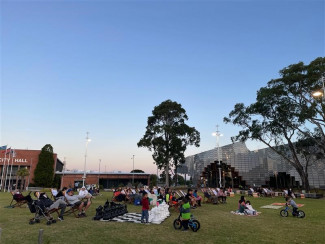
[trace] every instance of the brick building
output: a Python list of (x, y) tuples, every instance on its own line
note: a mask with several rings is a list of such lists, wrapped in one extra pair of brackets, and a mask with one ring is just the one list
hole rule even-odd
[[(9, 153), (8, 152), (6, 156), (5, 150), (2, 150), (0, 156), (0, 189), (2, 189), (6, 186), (7, 190), (9, 185), (11, 190), (15, 189), (19, 189), (21, 184), (23, 184), (23, 189), (25, 189), (29, 184), (33, 184), (34, 172), (38, 163), (39, 155), (41, 152), (41, 150), (32, 150), (14, 149), (14, 155)], [(57, 154), (53, 153), (54, 161), (54, 171), (62, 171), (63, 167), (63, 163), (57, 158)], [(25, 167), (29, 171), (29, 175), (24, 180), (20, 180), (17, 174), (18, 170), (23, 167)]]
[[(31, 150), (15, 149), (15, 155), (8, 153), (6, 155), (5, 150), (0, 150), (0, 190), (7, 189), (13, 190), (18, 189), (22, 186), (22, 189), (26, 189), (27, 185), (33, 184), (34, 172), (36, 168), (41, 150)], [(93, 172), (91, 171), (86, 173), (86, 180), (85, 184), (89, 185), (98, 183), (105, 188), (114, 187), (121, 185), (126, 185), (134, 180), (135, 183), (141, 183), (145, 185), (150, 185), (150, 174), (140, 173), (127, 173), (118, 171), (110, 173), (104, 172)], [(67, 171), (63, 172), (63, 162), (59, 160), (56, 153), (53, 154), (54, 160), (54, 173), (62, 177), (61, 182), (61, 186), (74, 187), (76, 183), (82, 183), (83, 171)], [(29, 176), (25, 177), (22, 181), (17, 175), (18, 170), (23, 167), (29, 171)]]
[[(120, 185), (126, 185), (132, 182), (134, 176), (134, 183), (141, 183), (144, 185), (150, 185), (150, 174), (142, 173), (128, 173), (117, 171), (119, 172), (93, 172), (91, 171), (86, 173), (86, 179), (85, 184), (88, 185), (97, 184), (101, 185), (105, 188), (109, 188), (116, 187)], [(55, 173), (62, 176), (61, 187), (65, 186), (71, 188), (69, 187), (74, 187), (76, 183), (79, 183), (79, 188), (82, 184), (83, 171), (67, 171), (63, 172), (57, 172)]]

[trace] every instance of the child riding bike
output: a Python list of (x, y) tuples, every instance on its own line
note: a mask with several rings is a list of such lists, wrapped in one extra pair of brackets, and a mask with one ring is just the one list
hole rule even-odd
[(182, 225), (184, 229), (182, 230), (184, 231), (188, 231), (189, 227), (188, 225), (191, 217), (190, 209), (190, 205), (189, 201), (185, 196), (182, 201), (182, 204), (180, 210), (181, 215), (182, 219)]
[(297, 216), (298, 214), (298, 207), (294, 200), (293, 200), (291, 196), (288, 196), (286, 199), (287, 202), (286, 203), (287, 206), (290, 206), (291, 205), (293, 209), (292, 214), (293, 216)]

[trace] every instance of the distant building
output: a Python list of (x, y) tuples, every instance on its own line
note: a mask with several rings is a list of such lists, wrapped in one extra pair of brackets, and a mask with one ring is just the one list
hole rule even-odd
[[(86, 179), (85, 184), (88, 185), (98, 184), (103, 186), (105, 188), (114, 188), (120, 186), (126, 186), (127, 184), (132, 182), (133, 178), (135, 183), (141, 183), (144, 185), (150, 185), (150, 174), (142, 173), (128, 173), (119, 171), (117, 172), (95, 172), (89, 171), (91, 172), (86, 172)], [(66, 171), (62, 172), (56, 172), (56, 174), (62, 176), (61, 187), (65, 186), (70, 188), (71, 187), (75, 187), (75, 184), (78, 184), (81, 188), (82, 184), (83, 171)]]
[[(226, 187), (253, 186), (269, 186), (278, 188), (293, 187), (297, 187), (301, 185), (301, 180), (297, 171), (280, 156), (268, 148), (255, 151), (250, 151), (244, 143), (236, 143), (220, 147), (221, 175), (222, 185)], [(194, 184), (202, 185), (202, 184), (213, 187), (219, 186), (219, 164), (214, 162), (217, 160), (217, 148), (187, 157), (186, 162), (177, 172), (190, 175)], [(325, 188), (325, 159), (309, 166), (308, 171), (309, 182), (311, 187), (320, 188)]]
[[(22, 183), (22, 189), (26, 189), (27, 185), (34, 184), (34, 172), (36, 168), (41, 150), (31, 150), (15, 149), (15, 157), (9, 156), (9, 152), (5, 157), (5, 151), (0, 151), (0, 185), (2, 181), (1, 190), (6, 186), (7, 190), (9, 185), (11, 190), (20, 189)], [(122, 185), (126, 185), (134, 180), (135, 183), (141, 183), (144, 185), (150, 185), (150, 174), (142, 173), (125, 173), (120, 171), (116, 172), (102, 172), (100, 173), (91, 171), (86, 173), (86, 184), (101, 184), (104, 188), (115, 187)], [(59, 160), (56, 153), (53, 154), (54, 160), (54, 174), (60, 175), (62, 177), (61, 182), (62, 186), (74, 187), (76, 183), (82, 183), (83, 171), (67, 171), (63, 172), (63, 161)], [(29, 171), (30, 175), (21, 181), (17, 175), (18, 170), (23, 167)]]

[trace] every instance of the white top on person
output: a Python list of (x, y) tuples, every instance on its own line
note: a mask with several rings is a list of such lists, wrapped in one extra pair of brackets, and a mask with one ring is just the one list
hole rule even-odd
[(84, 186), (80, 189), (79, 194), (80, 197), (81, 195), (84, 199), (87, 195), (88, 197), (90, 194), (86, 189)]

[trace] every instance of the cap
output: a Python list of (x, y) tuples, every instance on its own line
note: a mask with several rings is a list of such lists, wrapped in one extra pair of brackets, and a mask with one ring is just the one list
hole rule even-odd
[(72, 188), (69, 189), (65, 192), (68, 193), (74, 190), (70, 189)]

